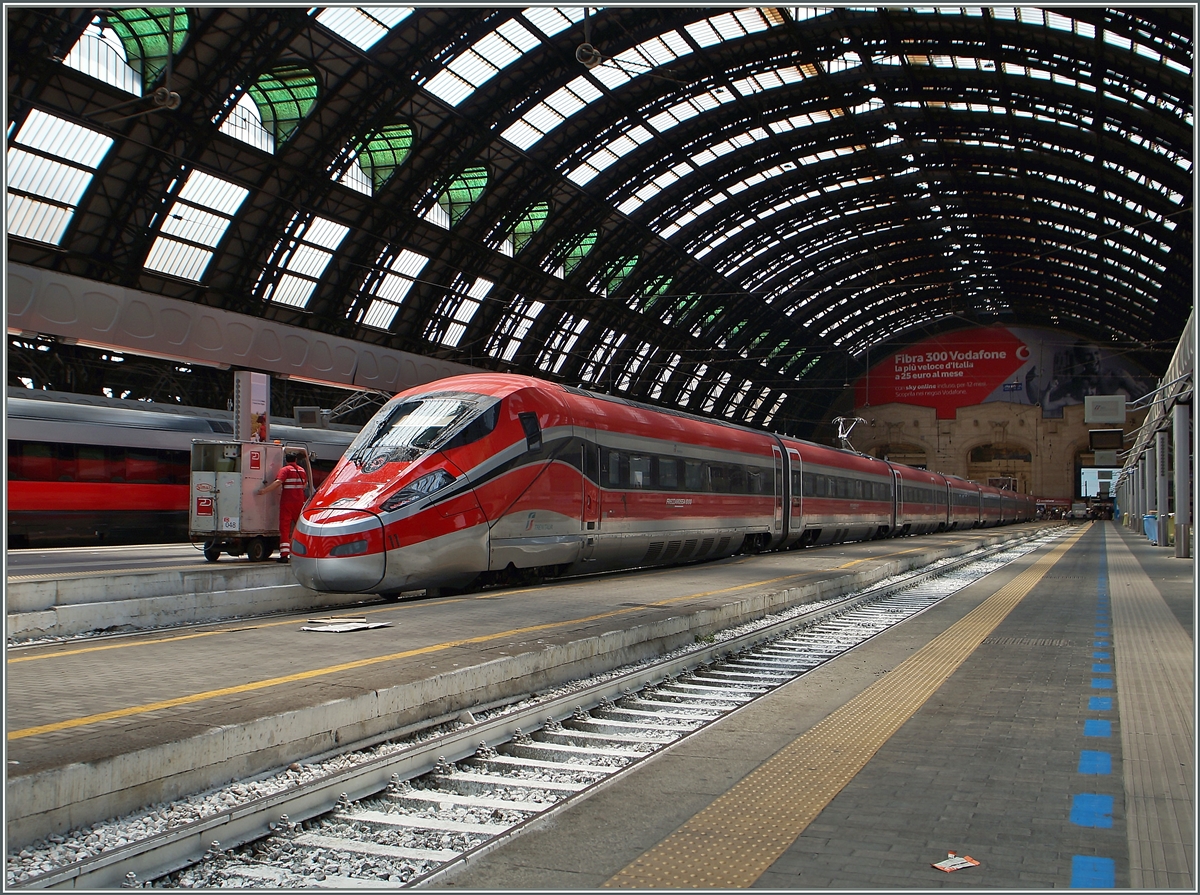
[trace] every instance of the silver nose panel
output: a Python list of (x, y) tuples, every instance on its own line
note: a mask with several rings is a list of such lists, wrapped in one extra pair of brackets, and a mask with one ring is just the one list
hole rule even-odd
[[(386, 552), (380, 552), (354, 556), (315, 558), (292, 553), (291, 564), (294, 575), (302, 585), (314, 590), (352, 593), (363, 592), (373, 592), (383, 580), (386, 572)], [(352, 524), (356, 534), (364, 534), (368, 539), (382, 544), (382, 522), (373, 513), (356, 514)], [(328, 534), (333, 532), (313, 530), (318, 527), (310, 523), (307, 527), (314, 534)], [(364, 529), (364, 522), (369, 522), (369, 526)]]

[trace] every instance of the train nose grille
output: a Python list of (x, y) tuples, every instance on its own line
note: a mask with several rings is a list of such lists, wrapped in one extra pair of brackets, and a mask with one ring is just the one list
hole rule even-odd
[[(328, 551), (328, 556), (295, 557), (293, 561), (294, 571), (301, 583), (315, 590), (342, 592), (369, 592), (375, 590), (383, 580), (386, 572), (386, 553), (382, 550), (383, 536), (382, 523), (375, 515), (364, 512), (339, 511), (335, 514), (315, 514), (304, 522), (307, 533), (317, 537), (337, 537), (341, 543)], [(372, 552), (367, 545), (379, 545)]]

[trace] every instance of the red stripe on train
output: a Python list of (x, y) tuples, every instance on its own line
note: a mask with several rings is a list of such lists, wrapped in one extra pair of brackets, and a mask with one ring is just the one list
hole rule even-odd
[(173, 511), (187, 513), (189, 485), (169, 485), (151, 484), (10, 481), (7, 487), (8, 511), (109, 511), (120, 510)]

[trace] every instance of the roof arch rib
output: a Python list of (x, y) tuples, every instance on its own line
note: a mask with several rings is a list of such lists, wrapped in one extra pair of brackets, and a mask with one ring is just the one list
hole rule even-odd
[[(1194, 10), (1187, 7), (941, 7), (631, 8), (403, 7), (57, 9), (8, 7), (10, 111), (8, 250), (12, 260), (438, 358), (533, 374), (736, 421), (809, 435), (869, 355), (934, 333), (1010, 320), (1067, 328), (1155, 366), (1159, 346), (1174, 343), (1193, 297)], [(162, 87), (178, 101), (159, 105)]]

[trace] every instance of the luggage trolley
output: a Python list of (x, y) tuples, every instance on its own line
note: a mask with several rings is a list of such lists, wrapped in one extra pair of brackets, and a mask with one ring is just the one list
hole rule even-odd
[(307, 447), (303, 445), (285, 445), (278, 442), (254, 442), (193, 440), (191, 452), (189, 534), (193, 543), (202, 543), (204, 558), (214, 563), (223, 552), (233, 556), (246, 555), (251, 562), (268, 560), (279, 547), (279, 492), (259, 496), (254, 493), (260, 486), (274, 481), (283, 464), (285, 451), (300, 449), (309, 479), (309, 496), (312, 492), (312, 476)]

